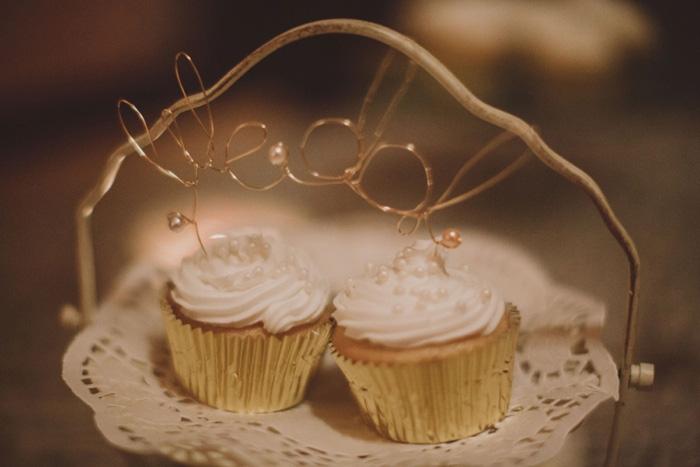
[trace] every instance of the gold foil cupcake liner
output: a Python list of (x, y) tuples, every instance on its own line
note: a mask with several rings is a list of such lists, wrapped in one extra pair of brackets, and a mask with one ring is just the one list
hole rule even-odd
[(160, 303), (172, 355), (175, 372), (180, 384), (198, 400), (210, 406), (229, 411), (245, 413), (261, 413), (282, 410), (293, 406), (300, 402), (304, 396), (308, 382), (314, 372), (325, 349), (332, 329), (332, 323), (328, 321), (305, 332), (281, 336), (243, 336), (207, 331), (185, 324), (175, 316), (166, 299)]
[(518, 311), (513, 308), (509, 313), (509, 326), (501, 337), (479, 348), (443, 359), (412, 363), (392, 364), (380, 364), (356, 362), (343, 357), (331, 344), (332, 355), (348, 380), (353, 394), (366, 421), (385, 437), (398, 441), (412, 443), (438, 443), (467, 437), (483, 431), (502, 419), (508, 407), (512, 385), (514, 358), (520, 319)]

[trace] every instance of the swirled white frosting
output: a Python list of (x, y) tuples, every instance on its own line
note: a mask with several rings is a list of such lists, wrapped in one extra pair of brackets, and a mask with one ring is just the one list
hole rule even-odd
[(201, 322), (225, 326), (240, 327), (260, 323), (269, 333), (280, 333), (298, 325), (312, 322), (324, 312), (329, 296), (329, 284), (307, 255), (282, 242), (279, 235), (272, 231), (241, 230), (218, 236), (212, 245), (207, 247), (208, 254), (201, 250), (183, 260), (181, 266), (171, 277), (173, 286), (172, 299), (181, 306), (184, 315)]
[(391, 347), (405, 348), (443, 342), (464, 337), (489, 334), (496, 328), (505, 311), (505, 304), (499, 293), (474, 275), (464, 269), (446, 269), (444, 249), (427, 240), (418, 242), (398, 252), (392, 266), (368, 264), (364, 275), (357, 279), (349, 279), (346, 289), (335, 297), (334, 302), (336, 309), (333, 316), (349, 337)]

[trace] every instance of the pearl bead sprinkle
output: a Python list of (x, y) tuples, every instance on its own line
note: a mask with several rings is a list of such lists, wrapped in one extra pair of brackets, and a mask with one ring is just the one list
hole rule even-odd
[(225, 245), (219, 245), (216, 249), (216, 255), (220, 257), (221, 259), (225, 259), (228, 257), (229, 253), (229, 248)]
[(480, 301), (483, 303), (487, 302), (490, 298), (491, 298), (492, 294), (490, 290), (491, 289), (485, 288), (480, 291)]
[(428, 264), (428, 274), (435, 274), (439, 272), (441, 272), (441, 268), (439, 264), (435, 261), (430, 261)]
[(439, 243), (446, 248), (451, 249), (458, 247), (461, 243), (461, 236), (460, 232), (456, 229), (447, 229), (442, 233), (441, 238)]
[(272, 146), (269, 151), (268, 156), (270, 163), (276, 166), (285, 166), (289, 159), (289, 152), (286, 146), (282, 142), (278, 142), (278, 143)]
[(245, 250), (249, 257), (253, 257), (257, 251), (257, 245), (254, 243), (250, 243), (246, 245)]

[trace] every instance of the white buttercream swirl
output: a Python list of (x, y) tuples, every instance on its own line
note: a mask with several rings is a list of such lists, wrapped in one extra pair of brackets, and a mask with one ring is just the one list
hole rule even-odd
[(405, 248), (397, 254), (392, 266), (368, 264), (365, 273), (361, 278), (348, 280), (347, 288), (335, 297), (334, 302), (336, 309), (333, 316), (349, 337), (397, 348), (405, 348), (443, 342), (464, 337), (489, 334), (496, 328), (505, 311), (505, 303), (498, 292), (464, 269), (445, 269), (444, 249), (427, 240), (417, 242), (411, 247)]
[(213, 243), (207, 247), (208, 255), (201, 250), (183, 260), (180, 268), (171, 277), (173, 288), (172, 297), (181, 307), (184, 315), (201, 322), (225, 326), (242, 327), (260, 322), (269, 333), (281, 333), (295, 326), (312, 322), (324, 312), (329, 296), (329, 284), (307, 255), (283, 243), (276, 231), (240, 230), (216, 237)]

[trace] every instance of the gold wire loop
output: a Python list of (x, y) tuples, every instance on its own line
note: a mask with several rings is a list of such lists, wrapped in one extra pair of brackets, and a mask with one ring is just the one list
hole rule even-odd
[[(419, 227), (422, 220), (426, 220), (422, 217), (418, 216), (411, 216), (404, 214), (398, 220), (396, 228), (398, 233), (403, 236), (409, 236), (413, 234)], [(403, 225), (407, 219), (411, 219), (414, 221), (414, 225), (408, 230), (404, 230)]]
[[(231, 133), (225, 147), (225, 168), (222, 172), (228, 173), (234, 181), (245, 188), (256, 191), (264, 191), (277, 185), (287, 177), (285, 166), (281, 166), (282, 173), (271, 182), (265, 185), (259, 186), (248, 183), (240, 179), (239, 177), (231, 167), (231, 164), (235, 162), (259, 152), (267, 143), (269, 133), (266, 125), (259, 122), (246, 122), (237, 126)], [(259, 143), (253, 147), (239, 154), (231, 155), (231, 145), (238, 133), (247, 128), (257, 128), (262, 130), (262, 135)]]
[[(213, 162), (215, 152), (214, 143), (214, 122), (210, 103), (208, 95), (199, 71), (190, 56), (183, 52), (179, 52), (175, 58), (175, 72), (178, 85), (188, 109), (188, 110), (195, 120), (198, 126), (207, 138), (207, 144), (205, 152), (205, 157), (206, 161), (203, 165), (196, 162), (185, 148), (181, 135), (178, 130), (178, 137), (176, 140), (186, 152), (186, 156), (192, 163), (197, 165), (201, 168), (209, 168)], [(204, 97), (205, 105), (203, 106), (207, 121), (205, 124), (198, 112), (185, 88), (181, 75), (180, 68), (180, 64), (183, 60), (189, 65), (195, 76), (198, 86), (197, 93)], [(175, 121), (176, 130), (179, 129)]]
[[(117, 104), (118, 116), (121, 126), (127, 137), (128, 141), (136, 153), (157, 169), (161, 173), (177, 181), (186, 186), (191, 185), (195, 181), (183, 179), (172, 171), (162, 166), (151, 157), (147, 153), (143, 148), (139, 140), (144, 140), (144, 135), (148, 143), (154, 156), (158, 158), (158, 153), (155, 145), (155, 141), (147, 124), (142, 114), (134, 104), (124, 99), (120, 99)], [(123, 106), (127, 106), (137, 117), (144, 131), (143, 135), (137, 139), (133, 137), (124, 120), (122, 109)]]
[[(390, 102), (379, 121), (370, 141), (363, 150), (364, 154), (370, 153), (376, 144), (378, 144), (390, 120), (398, 105), (405, 95), (416, 74), (417, 66), (413, 61), (409, 60), (407, 69), (402, 82), (399, 87), (395, 92)], [(394, 49), (390, 49), (381, 62), (366, 94), (363, 103), (358, 119), (358, 127), (360, 134), (364, 135), (365, 126), (371, 106), (378, 91), (380, 86), (384, 79), (392, 62), (395, 60), (397, 53)], [(368, 142), (362, 140), (363, 146)]]
[[(308, 127), (303, 136), (300, 145), (300, 149), (301, 157), (305, 167), (311, 176), (319, 180), (334, 181), (338, 182), (352, 179), (359, 168), (362, 161), (362, 133), (358, 126), (353, 122), (346, 118), (324, 118), (316, 121)], [(344, 170), (342, 174), (323, 174), (316, 170), (309, 159), (307, 153), (307, 145), (312, 134), (319, 128), (330, 125), (337, 125), (348, 129), (353, 135), (357, 143), (356, 155), (354, 164)]]
[[(268, 140), (268, 135), (269, 133), (267, 127), (264, 123), (256, 122), (247, 122), (237, 126), (231, 133), (227, 141), (225, 148), (225, 153), (226, 157), (225, 162), (225, 169), (229, 171), (228, 167), (230, 163), (239, 160), (257, 152), (265, 146)], [(231, 155), (230, 146), (237, 134), (247, 128), (259, 128), (262, 132), (262, 136), (259, 143), (252, 148), (240, 154)]]
[[(427, 159), (417, 152), (413, 144), (400, 145), (400, 144), (381, 143), (364, 159), (361, 162), (361, 166), (356, 178), (355, 191), (359, 194), (371, 205), (385, 212), (393, 213), (403, 215), (420, 215), (424, 210), (428, 204), (432, 196), (434, 182), (433, 180), (432, 169)], [(402, 150), (415, 157), (421, 165), (426, 178), (426, 184), (425, 194), (422, 200), (414, 207), (410, 209), (401, 209), (382, 204), (376, 201), (368, 195), (362, 184), (363, 179), (372, 161), (385, 150), (396, 149)]]

